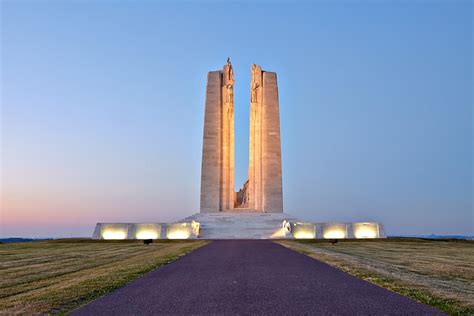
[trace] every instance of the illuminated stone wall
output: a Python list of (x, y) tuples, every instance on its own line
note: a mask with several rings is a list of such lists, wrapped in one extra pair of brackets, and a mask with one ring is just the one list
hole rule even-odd
[(382, 223), (372, 222), (340, 223), (313, 223), (300, 221), (284, 213), (234, 213), (221, 212), (217, 213), (198, 213), (181, 222), (175, 223), (97, 223), (92, 239), (115, 240), (134, 239), (138, 240), (149, 239), (194, 239), (198, 238), (207, 239), (358, 239), (387, 238)]
[(128, 234), (133, 230), (129, 227), (132, 225), (125, 223), (98, 223), (94, 232), (93, 239), (117, 240), (129, 239), (127, 238), (134, 236)]
[(194, 222), (171, 223), (167, 224), (161, 223), (97, 223), (93, 236), (93, 239), (104, 240), (127, 240), (164, 239), (193, 239), (198, 237), (199, 233), (199, 223)]
[(353, 237), (358, 239), (373, 238), (380, 238), (382, 235), (381, 228), (380, 230), (381, 225), (377, 223), (367, 222), (363, 222), (359, 223), (353, 223), (352, 226), (352, 231)]
[(348, 238), (348, 225), (344, 223), (324, 223), (322, 224), (321, 225), (321, 236), (319, 237), (326, 239), (343, 239)]
[(141, 239), (139, 240), (148, 239), (160, 239), (161, 237), (161, 230), (162, 224), (147, 223), (145, 224), (141, 223), (143, 224), (132, 224), (131, 229), (132, 229), (131, 234), (133, 237), (133, 239)]
[(166, 232), (166, 238), (169, 239), (189, 239), (193, 236), (193, 232), (192, 225), (189, 223), (175, 223), (177, 224), (173, 224), (167, 225)]
[(317, 235), (317, 228), (316, 224), (310, 223), (305, 223), (297, 222), (295, 223), (291, 223), (291, 232), (292, 236), (296, 239), (315, 239)]
[[(305, 239), (309, 238), (322, 239), (360, 239), (383, 238), (387, 237), (383, 226), (381, 223), (373, 222), (340, 223), (310, 223), (292, 222), (290, 221), (291, 230), (290, 231), (291, 235), (296, 239)], [(310, 233), (313, 228), (315, 232), (314, 237), (310, 237)]]

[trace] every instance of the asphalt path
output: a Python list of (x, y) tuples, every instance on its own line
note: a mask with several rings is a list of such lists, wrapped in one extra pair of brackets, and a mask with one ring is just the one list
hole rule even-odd
[(185, 314), (220, 314), (319, 315), (444, 315), (437, 310), (347, 274), (328, 265), (269, 241), (215, 241), (210, 244), (198, 249), (178, 260), (155, 270), (119, 289), (73, 312), (72, 315), (128, 315)]

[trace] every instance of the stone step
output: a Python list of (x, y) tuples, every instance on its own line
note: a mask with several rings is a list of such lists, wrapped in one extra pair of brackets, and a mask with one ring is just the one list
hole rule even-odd
[(282, 226), (283, 220), (297, 220), (292, 216), (285, 213), (266, 213), (258, 212), (246, 209), (239, 209), (231, 212), (209, 213), (199, 213), (188, 217), (182, 221), (190, 221), (194, 220), (200, 223), (200, 234), (199, 238), (206, 239), (251, 239), (292, 238), (284, 235), (282, 231)]

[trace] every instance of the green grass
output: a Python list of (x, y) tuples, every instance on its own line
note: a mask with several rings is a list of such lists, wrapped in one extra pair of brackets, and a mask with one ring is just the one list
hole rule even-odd
[(452, 315), (474, 315), (474, 241), (446, 240), (433, 240), (410, 238), (389, 238), (381, 240), (344, 240), (334, 245), (326, 241), (317, 240), (309, 241), (279, 241), (280, 244), (300, 252), (336, 267), (346, 272), (363, 279), (426, 304), (433, 306)]
[(7, 244), (0, 244), (0, 314), (10, 314), (15, 313), (28, 314), (41, 313), (64, 314), (90, 301), (100, 297), (120, 287), (142, 275), (162, 265), (174, 260), (207, 243), (203, 241), (157, 241), (147, 246), (139, 241), (94, 241), (86, 239), (66, 239), (62, 240)]

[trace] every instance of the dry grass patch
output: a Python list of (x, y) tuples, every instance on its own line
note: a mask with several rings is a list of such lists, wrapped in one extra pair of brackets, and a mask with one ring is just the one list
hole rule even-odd
[(410, 238), (390, 238), (383, 240), (359, 241), (341, 241), (334, 245), (326, 241), (281, 241), (280, 244), (329, 264), (358, 277), (379, 285), (423, 303), (431, 305), (453, 315), (474, 315), (474, 242), (470, 241), (436, 240), (429, 240)]
[(7, 244), (0, 244), (0, 269), (2, 277), (0, 281), (0, 313), (58, 313), (62, 314), (120, 287), (142, 275), (187, 253), (206, 244), (206, 241), (157, 241), (147, 246), (139, 241), (96, 241), (76, 239), (65, 239), (63, 240)]

